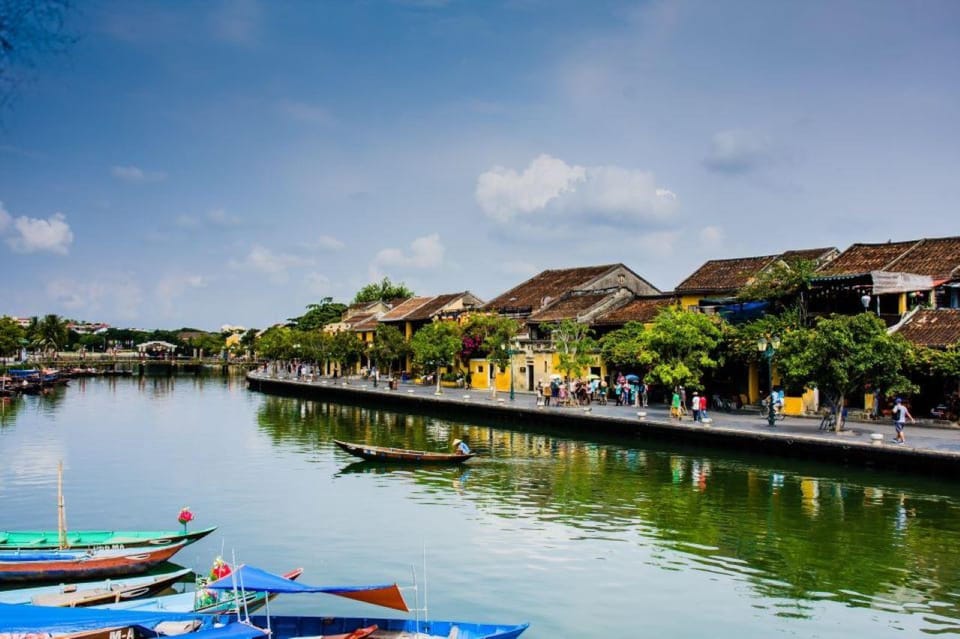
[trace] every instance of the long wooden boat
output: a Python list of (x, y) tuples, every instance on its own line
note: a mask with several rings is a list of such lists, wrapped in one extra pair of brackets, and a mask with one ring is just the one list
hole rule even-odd
[(96, 582), (82, 582), (0, 591), (0, 603), (74, 607), (99, 605), (151, 596), (164, 591), (193, 572), (187, 568), (157, 575), (123, 578), (119, 580), (110, 579)]
[[(66, 533), (65, 546), (71, 549), (104, 548), (129, 548), (149, 546), (164, 546), (182, 542), (193, 543), (215, 531), (216, 526), (206, 528), (186, 531), (167, 530), (145, 531), (72, 530)], [(21, 549), (52, 550), (60, 548), (60, 532), (55, 530), (26, 530), (24, 531), (0, 531), (0, 551), (11, 549)]]
[(140, 574), (169, 559), (187, 544), (182, 542), (154, 548), (111, 549), (95, 550), (20, 550), (0, 552), (0, 584), (14, 582), (77, 580)]
[[(237, 609), (238, 603), (241, 610), (254, 611), (265, 605), (269, 599), (273, 599), (278, 593), (269, 593), (261, 591), (246, 590), (238, 594), (231, 590), (215, 591), (207, 592), (202, 586), (199, 590), (151, 598), (105, 604), (99, 607), (104, 609), (141, 610), (151, 610), (183, 613), (194, 612), (209, 614), (226, 613)], [(298, 568), (283, 574), (284, 578), (294, 581), (301, 576), (304, 568)]]
[(397, 463), (436, 463), (441, 464), (462, 463), (473, 457), (475, 453), (444, 453), (365, 445), (333, 440), (339, 448), (352, 455), (370, 461)]
[(372, 639), (446, 639), (453, 637), (460, 639), (516, 639), (528, 628), (530, 624), (499, 624), (453, 621), (396, 618), (309, 616), (272, 616), (251, 616), (249, 622), (258, 627), (271, 629), (273, 639), (292, 639), (298, 637), (324, 637), (342, 635), (348, 637), (356, 631), (375, 625), (378, 629), (368, 636)]

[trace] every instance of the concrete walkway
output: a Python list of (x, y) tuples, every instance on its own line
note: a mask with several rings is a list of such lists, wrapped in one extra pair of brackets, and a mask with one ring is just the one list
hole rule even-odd
[[(270, 375), (258, 370), (247, 375), (252, 390), (324, 398), (341, 396), (347, 399), (394, 406), (415, 405), (429, 409), (450, 408), (465, 416), (476, 410), (478, 417), (513, 417), (529, 423), (533, 420), (559, 424), (589, 432), (608, 426), (640, 432), (646, 430), (671, 437), (701, 443), (726, 439), (725, 444), (743, 445), (748, 444), (765, 451), (797, 450), (798, 456), (818, 457), (818, 451), (830, 451), (833, 457), (863, 459), (867, 464), (910, 458), (909, 466), (922, 466), (924, 457), (960, 471), (960, 427), (923, 420), (907, 425), (905, 431), (907, 443), (903, 445), (893, 443), (895, 431), (892, 421), (884, 420), (878, 422), (848, 421), (844, 433), (819, 431), (820, 417), (786, 417), (771, 428), (761, 413), (748, 411), (709, 411), (710, 425), (695, 424), (689, 415), (681, 421), (671, 418), (666, 405), (639, 407), (593, 404), (588, 407), (537, 407), (535, 395), (527, 392), (515, 393), (514, 401), (509, 399), (509, 393), (500, 391), (493, 400), (490, 391), (443, 388), (438, 396), (436, 387), (401, 382), (395, 391), (382, 381), (375, 389), (372, 380), (323, 378), (316, 380)], [(879, 442), (873, 437), (875, 433), (883, 436)]]

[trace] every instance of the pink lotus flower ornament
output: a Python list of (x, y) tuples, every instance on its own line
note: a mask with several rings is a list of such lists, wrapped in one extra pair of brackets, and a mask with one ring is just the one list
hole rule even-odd
[(183, 532), (186, 533), (187, 528), (187, 524), (194, 519), (194, 515), (188, 506), (181, 509), (178, 515), (178, 522), (182, 524), (183, 528)]

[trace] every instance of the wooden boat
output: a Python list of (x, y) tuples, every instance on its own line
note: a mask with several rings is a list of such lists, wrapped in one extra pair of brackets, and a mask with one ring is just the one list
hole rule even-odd
[(153, 611), (131, 611), (101, 610), (94, 608), (59, 608), (53, 607), (0, 604), (0, 637), (15, 639), (152, 639), (161, 636), (181, 634), (192, 639), (263, 639), (267, 636), (264, 630), (247, 624), (234, 622), (223, 625), (217, 617), (197, 614), (160, 613)]
[(463, 463), (475, 455), (474, 453), (463, 454), (459, 453), (444, 453), (365, 445), (333, 440), (339, 448), (352, 455), (370, 461), (405, 463), (436, 463), (440, 464)]
[(15, 582), (77, 580), (140, 574), (169, 559), (187, 544), (182, 541), (177, 543), (155, 548), (64, 550), (24, 550), (0, 551), (0, 584)]
[(119, 580), (106, 580), (98, 582), (86, 582), (18, 589), (0, 592), (0, 603), (17, 604), (28, 604), (52, 606), (89, 606), (124, 601), (157, 594), (169, 588), (193, 572), (189, 569), (182, 569), (158, 575), (126, 578)]
[[(233, 590), (209, 591), (200, 584), (199, 590), (152, 598), (103, 604), (100, 608), (130, 610), (151, 610), (183, 613), (190, 612), (213, 614), (226, 613), (237, 609), (238, 601), (241, 610), (254, 611), (265, 605), (269, 599), (273, 599), (277, 593), (269, 593), (248, 588), (238, 595)], [(294, 581), (301, 576), (303, 569), (298, 568), (283, 574), (284, 578)]]
[(292, 639), (298, 637), (318, 637), (339, 636), (350, 637), (353, 632), (375, 625), (378, 629), (368, 636), (372, 639), (446, 639), (453, 637), (460, 639), (516, 639), (528, 628), (530, 624), (500, 624), (414, 619), (365, 617), (361, 618), (318, 616), (272, 616), (251, 616), (249, 622), (260, 628), (270, 628), (272, 639)]
[[(108, 547), (113, 548), (129, 548), (149, 546), (164, 546), (182, 542), (186, 545), (195, 542), (216, 530), (216, 526), (184, 532), (171, 530), (145, 531), (76, 530), (67, 532), (65, 538), (65, 546), (71, 549), (80, 549)], [(0, 551), (7, 549), (27, 549), (38, 550), (57, 549), (61, 547), (60, 532), (55, 530), (28, 530), (24, 531), (0, 531)]]

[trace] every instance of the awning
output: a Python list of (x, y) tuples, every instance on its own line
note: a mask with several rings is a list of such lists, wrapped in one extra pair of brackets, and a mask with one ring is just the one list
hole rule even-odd
[(878, 271), (874, 271), (870, 273), (873, 283), (873, 294), (880, 294), (911, 292), (925, 290), (931, 290), (934, 282), (930, 276), (910, 273)]

